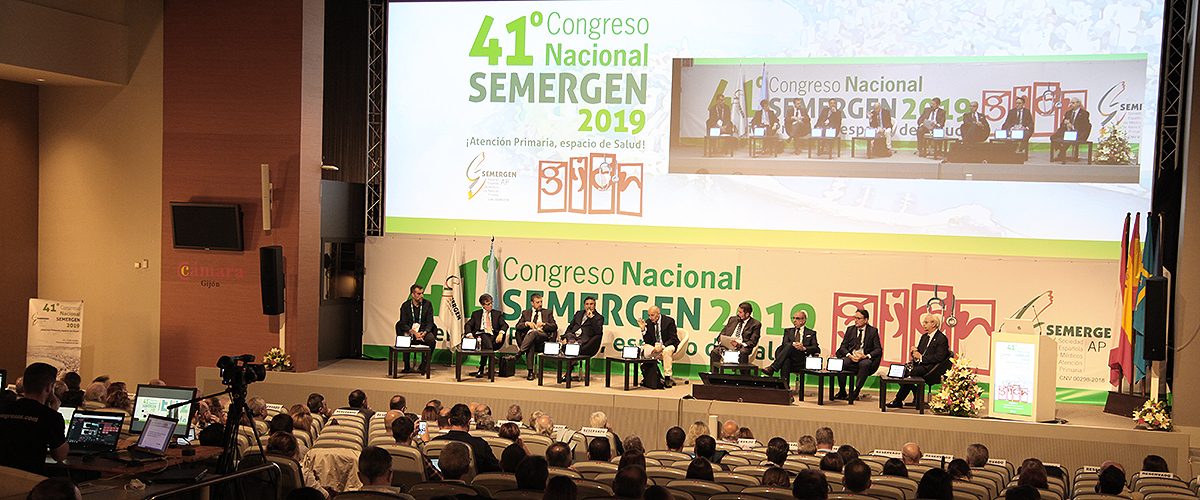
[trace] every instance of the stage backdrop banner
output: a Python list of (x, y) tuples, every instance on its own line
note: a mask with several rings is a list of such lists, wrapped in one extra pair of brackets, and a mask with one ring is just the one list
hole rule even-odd
[[(1118, 265), (1113, 259), (1041, 258), (842, 249), (786, 249), (748, 246), (676, 245), (509, 238), (495, 241), (495, 262), (501, 267), (500, 298), (511, 324), (528, 305), (531, 293), (541, 293), (563, 329), (586, 295), (596, 296), (598, 311), (605, 316), (606, 354), (617, 353), (622, 346), (641, 342), (636, 320), (655, 304), (691, 336), (675, 372), (683, 376), (706, 370), (715, 335), (742, 300), (752, 303), (765, 328), (753, 361), (763, 367), (770, 362), (794, 311), (808, 312), (808, 326), (817, 330), (823, 357), (832, 355), (857, 308), (866, 309), (883, 336), (884, 364), (904, 362), (920, 336), (922, 314), (930, 310), (956, 321), (945, 329), (953, 351), (968, 359), (985, 381), (990, 380), (990, 338), (1002, 319), (1027, 308), (1026, 318), (1036, 316), (1044, 335), (1051, 335), (1059, 342), (1058, 387), (1107, 391), (1108, 352), (1115, 344), (1113, 327), (1116, 292), (1111, 279)], [(427, 286), (425, 297), (439, 301), (442, 288), (431, 277), (445, 275), (447, 263), (438, 261), (450, 251), (452, 237), (391, 234), (371, 240), (366, 248), (366, 268), (387, 271), (365, 281), (365, 347), (393, 345), (397, 312), (413, 282)], [(459, 238), (466, 256), (462, 265), (464, 303), (473, 311), (476, 297), (484, 292), (488, 238)], [(439, 332), (439, 350), (451, 347), (445, 335)]]
[(81, 361), (80, 357), (83, 322), (83, 301), (61, 301), (32, 298), (29, 301), (29, 311), (27, 365), (36, 362), (43, 362), (56, 367), (62, 372), (79, 370)]
[(1145, 91), (1146, 53), (1064, 58), (947, 58), (910, 62), (874, 58), (754, 59), (695, 59), (681, 69), (681, 137), (698, 139), (706, 135), (710, 107), (719, 93), (729, 102), (738, 97), (747, 116), (753, 119), (765, 98), (780, 120), (791, 115), (795, 98), (816, 124), (819, 112), (835, 99), (843, 113), (841, 137), (860, 136), (868, 126), (869, 112), (875, 101), (891, 111), (897, 140), (915, 140), (919, 117), (934, 97), (939, 97), (946, 114), (946, 136), (959, 137), (961, 120), (970, 110), (970, 103), (975, 100), (994, 130), (1001, 129), (1017, 97), (1025, 97), (1034, 119), (1033, 142), (1046, 142), (1062, 121), (1070, 99), (1078, 97), (1090, 116), (1091, 134), (1087, 139), (1098, 143), (1101, 129), (1119, 125), (1136, 150), (1142, 134), (1142, 103)]

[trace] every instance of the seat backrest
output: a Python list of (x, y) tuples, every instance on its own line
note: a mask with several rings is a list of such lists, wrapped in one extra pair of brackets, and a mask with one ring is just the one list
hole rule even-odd
[(444, 482), (423, 482), (411, 486), (407, 492), (417, 500), (429, 500), (434, 497), (444, 495), (452, 495), (462, 494), (474, 496), (479, 494), (475, 489), (463, 484)]
[(529, 452), (530, 455), (545, 456), (545, 452), (548, 447), (553, 444), (553, 440), (549, 437), (538, 434), (522, 434), (521, 438)]
[(1173, 485), (1147, 485), (1137, 489), (1138, 493), (1145, 495), (1149, 495), (1155, 493), (1174, 493), (1195, 496), (1195, 493), (1188, 488), (1184, 487), (1183, 488)]
[(542, 491), (532, 490), (525, 490), (513, 489), (510, 490), (495, 492), (491, 495), (497, 500), (542, 500), (544, 494)]
[(792, 488), (786, 488), (767, 486), (756, 486), (743, 489), (742, 493), (746, 495), (753, 495), (774, 500), (793, 500)]
[(843, 478), (843, 474), (839, 472), (823, 471), (826, 477), (826, 479), (831, 488), (835, 491), (841, 490), (843, 486), (844, 479)]
[(515, 474), (503, 472), (490, 472), (477, 475), (472, 480), (471, 484), (482, 486), (493, 492), (497, 492), (506, 490), (517, 489), (517, 482)]
[(912, 500), (916, 498), (916, 492), (918, 483), (910, 478), (894, 476), (873, 476), (871, 479), (873, 485), (882, 485), (894, 487), (902, 491), (906, 500)]
[(431, 459), (436, 459), (440, 456), (441, 450), (451, 441), (445, 440), (432, 440), (425, 443), (424, 450), (425, 455)]
[(611, 462), (599, 461), (584, 461), (580, 462), (576, 462), (571, 466), (582, 475), (584, 479), (588, 479), (595, 480), (597, 475), (604, 473), (616, 473), (618, 469), (618, 465)]
[(732, 491), (739, 491), (744, 488), (750, 486), (756, 486), (760, 485), (759, 479), (755, 476), (734, 472), (714, 472), (714, 481), (724, 485)]
[(683, 490), (675, 489), (668, 488), (668, 491), (672, 494), (673, 500), (696, 500), (695, 496), (689, 492)]
[(692, 457), (685, 453), (667, 450), (652, 450), (645, 453), (646, 458), (651, 458), (672, 463), (678, 461), (691, 461)]
[(549, 477), (561, 476), (565, 476), (570, 477), (574, 479), (583, 479), (582, 475), (578, 472), (574, 470), (568, 468), (554, 467), (548, 467)]
[(686, 356), (687, 348), (690, 339), (690, 335), (686, 330), (677, 328), (677, 336), (679, 340), (679, 343), (673, 356), (673, 359), (678, 360)]
[(755, 477), (761, 482), (762, 477), (771, 466), (753, 465), (747, 466), (739, 466), (734, 468), (732, 472), (743, 474)]
[(681, 480), (687, 477), (686, 470), (674, 467), (658, 466), (647, 466), (646, 471), (648, 477), (661, 478), (669, 480)]
[(337, 498), (344, 500), (406, 500), (405, 496), (401, 494), (395, 494), (387, 492), (377, 491), (348, 491), (337, 494)]
[(954, 491), (961, 491), (975, 497), (979, 500), (990, 500), (994, 497), (991, 497), (987, 489), (983, 486), (969, 482), (956, 480), (952, 482)]
[(23, 498), (38, 484), (47, 479), (47, 477), (28, 472), (18, 469), (8, 467), (0, 466), (0, 497), (19, 496)]
[(593, 480), (581, 479), (576, 479), (575, 482), (577, 489), (577, 493), (576, 498), (580, 499), (592, 497), (611, 496), (614, 494), (609, 482), (608, 484)]
[(861, 494), (852, 493), (843, 491), (833, 492), (828, 494), (828, 500), (873, 500), (871, 497)]
[(683, 479), (669, 482), (666, 486), (670, 489), (685, 491), (691, 493), (696, 500), (707, 500), (713, 494), (728, 492), (728, 488), (724, 485), (714, 482), (690, 479)]
[(744, 458), (753, 463), (757, 463), (768, 459), (766, 453), (750, 450), (736, 450), (729, 452), (729, 455)]
[[(744, 457), (730, 455), (726, 455), (720, 459), (720, 464), (732, 467), (747, 465), (752, 465), (751, 461)], [(757, 464), (762, 460), (756, 460), (752, 463)]]
[(886, 485), (872, 482), (869, 488), (862, 493), (881, 500), (907, 500), (906, 493), (902, 490), (894, 486)]
[(729, 492), (727, 493), (718, 493), (710, 496), (710, 500), (763, 500), (763, 498), (756, 495), (746, 494), (742, 492)]
[(414, 447), (392, 443), (379, 447), (388, 451), (392, 458), (392, 486), (401, 486), (407, 489), (413, 485), (426, 481), (424, 461), (419, 450)]

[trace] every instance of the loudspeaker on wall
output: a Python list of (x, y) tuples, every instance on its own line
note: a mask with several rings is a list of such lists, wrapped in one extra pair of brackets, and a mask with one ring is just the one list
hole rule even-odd
[(283, 251), (282, 246), (268, 246), (260, 248), (260, 269), (263, 313), (267, 315), (277, 315), (283, 313), (285, 308), (285, 281)]

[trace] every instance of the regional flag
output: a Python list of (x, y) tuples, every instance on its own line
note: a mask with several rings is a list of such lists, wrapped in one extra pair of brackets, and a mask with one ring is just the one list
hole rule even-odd
[(461, 251), (456, 240), (453, 244), (442, 292), (441, 305), (439, 313), (439, 321), (446, 336), (446, 340), (450, 346), (456, 346), (462, 341), (464, 312), (460, 300), (462, 284), (460, 265), (460, 255)]
[(1127, 214), (1124, 225), (1121, 247), (1119, 276), (1118, 283), (1118, 317), (1119, 333), (1116, 346), (1111, 349), (1109, 361), (1110, 371), (1110, 384), (1119, 387), (1122, 377), (1132, 384), (1132, 339), (1131, 332), (1125, 328), (1125, 324), (1127, 297), (1127, 288), (1129, 272), (1130, 226), (1131, 215)]
[(1148, 214), (1145, 244), (1141, 259), (1133, 265), (1137, 266), (1137, 288), (1132, 322), (1135, 335), (1133, 355), (1133, 362), (1135, 369), (1134, 382), (1141, 381), (1145, 376), (1149, 363), (1143, 359), (1145, 331), (1145, 288), (1147, 279), (1154, 276), (1158, 263), (1156, 258), (1157, 254), (1157, 234), (1160, 229), (1157, 223), (1158, 219)]
[(500, 299), (500, 288), (499, 283), (500, 267), (497, 262), (494, 249), (494, 237), (492, 240), (488, 262), (485, 288), (487, 293), (493, 297), (493, 308), (503, 313), (503, 303)]

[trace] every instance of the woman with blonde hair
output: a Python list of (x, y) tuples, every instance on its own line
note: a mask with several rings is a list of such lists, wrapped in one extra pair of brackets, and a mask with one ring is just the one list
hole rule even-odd
[(696, 421), (688, 428), (686, 434), (687, 438), (684, 445), (686, 447), (690, 447), (694, 446), (696, 437), (703, 435), (711, 435), (709, 427), (703, 421)]

